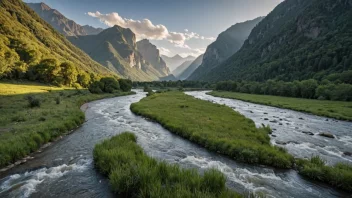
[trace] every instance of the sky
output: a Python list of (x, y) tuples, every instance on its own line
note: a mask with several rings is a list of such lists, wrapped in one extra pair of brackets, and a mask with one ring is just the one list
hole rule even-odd
[(96, 27), (107, 28), (116, 25), (131, 29), (136, 35), (138, 39), (149, 39), (151, 43), (155, 44), (163, 55), (173, 56), (179, 54), (184, 57), (190, 55), (197, 56), (203, 53), (208, 45), (213, 42), (219, 34), (236, 23), (254, 19), (260, 16), (265, 16), (273, 10), (283, 0), (23, 0), (32, 3), (44, 2), (52, 8), (59, 11), (68, 18), (73, 20), (80, 25), (90, 25)]

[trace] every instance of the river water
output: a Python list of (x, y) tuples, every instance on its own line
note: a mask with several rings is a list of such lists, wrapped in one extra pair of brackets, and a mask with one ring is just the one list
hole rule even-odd
[[(201, 172), (209, 168), (215, 168), (223, 172), (227, 177), (227, 183), (228, 187), (242, 193), (251, 192), (263, 192), (269, 197), (349, 197), (349, 194), (333, 189), (326, 185), (305, 180), (293, 170), (283, 170), (262, 166), (254, 166), (237, 162), (219, 154), (211, 152), (171, 133), (157, 124), (135, 115), (129, 109), (131, 103), (137, 102), (146, 95), (138, 90), (136, 95), (126, 96), (101, 100), (89, 103), (83, 106), (86, 116), (86, 122), (73, 133), (33, 155), (34, 159), (0, 174), (0, 197), (113, 197), (106, 178), (101, 175), (95, 170), (92, 161), (92, 151), (96, 143), (125, 131), (134, 132), (138, 138), (138, 142), (150, 156), (172, 163), (176, 163), (186, 168), (196, 168)], [(292, 111), (228, 99), (217, 98), (207, 95), (205, 91), (187, 92), (187, 94), (201, 99), (227, 105), (244, 115), (254, 120), (259, 127), (262, 123), (269, 124), (274, 130), (271, 143), (284, 147), (296, 157), (309, 157), (316, 154), (323, 156), (329, 163), (342, 162), (351, 163), (352, 158), (345, 156), (343, 152), (352, 151), (352, 123), (333, 120)], [(329, 139), (316, 135), (321, 132), (328, 132), (335, 135), (335, 139)], [(314, 133), (309, 136), (301, 131)]]

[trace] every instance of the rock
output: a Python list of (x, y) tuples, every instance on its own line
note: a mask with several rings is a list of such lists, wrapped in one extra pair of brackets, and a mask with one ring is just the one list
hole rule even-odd
[(314, 134), (314, 133), (307, 131), (302, 131), (302, 133), (313, 136)]
[(333, 135), (329, 133), (323, 132), (325, 133), (319, 133), (319, 135), (325, 137), (334, 139), (335, 138), (334, 135)]
[(273, 123), (277, 123), (277, 120), (272, 120), (269, 122)]
[(265, 112), (264, 114), (268, 115), (266, 114), (269, 114)]
[(344, 152), (343, 154), (347, 156), (352, 156), (352, 152)]
[(327, 121), (329, 121), (329, 119), (324, 120)]
[(298, 119), (303, 120), (305, 120), (301, 117)]
[(252, 111), (250, 111), (250, 113), (255, 113)]
[(282, 141), (276, 140), (276, 142), (275, 140), (276, 144), (282, 145), (286, 145), (287, 143)]
[(287, 144), (300, 144), (298, 142), (294, 141), (291, 141), (287, 142)]
[(279, 123), (279, 125), (284, 125), (281, 123)]
[(278, 137), (275, 135), (270, 135), (273, 137)]
[(264, 118), (264, 120), (270, 120), (268, 118)]

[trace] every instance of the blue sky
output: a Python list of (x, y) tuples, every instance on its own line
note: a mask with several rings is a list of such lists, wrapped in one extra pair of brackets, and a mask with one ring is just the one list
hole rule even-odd
[(203, 52), (208, 45), (213, 42), (217, 35), (235, 23), (253, 19), (257, 17), (266, 15), (283, 0), (25, 0), (25, 2), (43, 2), (47, 4), (52, 8), (56, 9), (67, 17), (82, 25), (87, 24), (96, 27), (101, 27), (106, 28), (115, 24), (131, 28), (136, 34), (139, 39), (143, 38), (147, 38), (159, 48), (163, 53), (171, 56), (177, 53), (185, 56), (190, 54), (197, 55)]

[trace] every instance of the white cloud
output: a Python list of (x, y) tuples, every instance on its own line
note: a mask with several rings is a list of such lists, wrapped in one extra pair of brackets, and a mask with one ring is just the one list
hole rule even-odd
[(168, 56), (170, 56), (171, 52), (169, 49), (161, 47), (158, 47), (160, 54)]
[(94, 12), (88, 12), (88, 15), (97, 18), (102, 22), (111, 27), (112, 26), (116, 25), (120, 26), (124, 28), (130, 28), (136, 35), (138, 40), (145, 38), (153, 40), (161, 40), (165, 39), (172, 43), (176, 46), (184, 46), (186, 41), (187, 40), (194, 39), (211, 40), (215, 40), (215, 38), (211, 37), (208, 38), (193, 32), (189, 32), (189, 29), (184, 29), (185, 33), (177, 32), (169, 32), (165, 26), (160, 24), (158, 25), (153, 24), (149, 19), (137, 20), (122, 18), (118, 13), (114, 12), (106, 14), (102, 14), (98, 11)]

